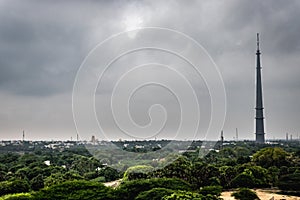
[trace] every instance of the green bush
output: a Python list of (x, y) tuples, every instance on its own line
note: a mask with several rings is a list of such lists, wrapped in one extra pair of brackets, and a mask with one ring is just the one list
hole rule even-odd
[(83, 175), (83, 177), (87, 180), (89, 180), (94, 179), (98, 177), (98, 173), (95, 171), (93, 172), (88, 172)]
[(232, 195), (235, 199), (242, 200), (259, 200), (259, 198), (256, 193), (251, 190), (247, 188), (240, 188), (239, 190), (233, 193), (232, 193), (231, 197)]
[(268, 147), (263, 149), (262, 149), (255, 153), (252, 158), (252, 161), (258, 165), (259, 165), (266, 168), (273, 166), (279, 167), (284, 166), (289, 166), (290, 164), (289, 160), (288, 159), (289, 155), (286, 151), (281, 148), (277, 147)]
[(27, 200), (32, 199), (32, 195), (29, 193), (18, 193), (16, 194), (9, 194), (2, 197), (0, 197), (0, 200)]
[(200, 194), (192, 192), (186, 191), (177, 191), (168, 196), (165, 196), (161, 199), (166, 200), (200, 200), (204, 199), (209, 200), (208, 198), (204, 198), (204, 196)]
[[(244, 171), (244, 172), (249, 174), (253, 176), (254, 178), (254, 187), (269, 187), (269, 179), (270, 179), (268, 174), (268, 170), (260, 166), (248, 166)], [(251, 186), (246, 186), (249, 187)]]
[(98, 175), (100, 176), (104, 176), (106, 181), (112, 181), (116, 180), (120, 178), (120, 174), (119, 173), (116, 169), (110, 167), (107, 167), (103, 168), (100, 170)]
[(162, 188), (154, 188), (148, 191), (141, 192), (135, 199), (136, 200), (144, 200), (148, 199), (155, 200), (160, 200), (165, 196), (172, 195), (170, 194), (174, 193), (174, 191), (170, 189)]
[(295, 174), (291, 174), (285, 175), (283, 176), (279, 179), (278, 184), (279, 189), (284, 190), (292, 190), (299, 191), (300, 189), (300, 173), (293, 173)]
[(31, 187), (31, 189), (35, 191), (40, 189), (44, 187), (44, 182), (43, 177), (41, 174), (35, 177), (30, 181)]
[(0, 196), (4, 195), (9, 194), (17, 193), (28, 192), (30, 188), (28, 182), (24, 180), (16, 179), (17, 180), (10, 181), (6, 181), (0, 182)]
[(96, 178), (89, 181), (102, 182), (100, 183), (106, 182), (106, 180), (104, 176), (100, 176)]
[(235, 188), (242, 187), (246, 187), (253, 188), (255, 184), (254, 178), (253, 175), (248, 174), (243, 172), (244, 173), (242, 173), (238, 175), (232, 180), (231, 185), (231, 186)]
[(105, 186), (101, 183), (94, 182), (88, 181), (68, 181), (61, 184), (51, 186), (48, 188), (43, 189), (37, 192), (33, 195), (34, 199), (45, 200), (69, 199), (74, 199), (72, 200), (79, 199), (83, 199), (108, 200), (112, 199), (111, 194), (111, 188)]
[(163, 188), (175, 190), (191, 190), (191, 188), (190, 184), (189, 184), (184, 181), (180, 179), (170, 178), (155, 178), (151, 179), (145, 179), (129, 181), (123, 182), (115, 191), (115, 199), (131, 200), (137, 197), (141, 192), (148, 191), (154, 188)]
[(207, 186), (200, 188), (200, 189), (199, 193), (205, 196), (210, 194), (211, 195), (216, 196), (216, 197), (220, 196), (222, 191), (222, 187), (220, 186)]
[(136, 165), (138, 166), (133, 166), (128, 168), (124, 174), (123, 179), (124, 181), (131, 180), (146, 178), (147, 178), (147, 173), (152, 172), (154, 168), (152, 166), (144, 165)]

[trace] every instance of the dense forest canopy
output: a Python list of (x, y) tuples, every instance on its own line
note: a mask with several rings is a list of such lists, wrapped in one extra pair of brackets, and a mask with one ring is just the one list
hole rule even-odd
[[(203, 157), (199, 156), (200, 146), (191, 147), (192, 150), (181, 153), (174, 161), (163, 167), (162, 163), (165, 159), (155, 159), (143, 163), (134, 161), (130, 165), (122, 164), (121, 170), (110, 166), (107, 162), (115, 162), (113, 157), (98, 152), (97, 159), (82, 145), (74, 145), (70, 148), (60, 149), (42, 148), (43, 144), (30, 149), (28, 141), (23, 144), (0, 146), (0, 152), (0, 199), (132, 199), (218, 199), (223, 190), (242, 188), (278, 188), (285, 192), (291, 192), (299, 195), (300, 187), (300, 149), (298, 141), (287, 143), (287, 142), (272, 144), (256, 145), (252, 142), (244, 142), (240, 141), (223, 146), (217, 145)], [(107, 187), (103, 183), (116, 181), (121, 184), (116, 187)], [(235, 198), (250, 191), (242, 189), (236, 194)], [(136, 152), (136, 156), (143, 158), (143, 152)], [(148, 151), (158, 150), (149, 147)], [(129, 149), (134, 152), (137, 150)]]

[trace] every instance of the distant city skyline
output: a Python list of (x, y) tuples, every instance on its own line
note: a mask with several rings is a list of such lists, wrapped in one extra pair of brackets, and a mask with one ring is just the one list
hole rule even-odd
[[(285, 139), (287, 134), (295, 139), (299, 138), (300, 130), (300, 78), (300, 42), (299, 38), (300, 26), (300, 2), (296, 0), (284, 1), (267, 0), (262, 2), (258, 0), (250, 1), (235, 0), (223, 1), (116, 1), (76, 1), (68, 2), (3, 0), (0, 4), (0, 140), (23, 139), (23, 129), (25, 140), (68, 140), (72, 137), (76, 141), (77, 134), (73, 119), (72, 106), (72, 91), (77, 71), (90, 51), (101, 42), (114, 34), (143, 27), (161, 27), (175, 30), (186, 34), (194, 39), (205, 48), (217, 66), (224, 83), (226, 94), (226, 115), (224, 126), (216, 134), (213, 139), (218, 140), (223, 129), (225, 141), (235, 139), (237, 127), (239, 140), (255, 140), (254, 118), (255, 114), (255, 74), (256, 32), (260, 33), (262, 57), (262, 68), (265, 115), (265, 139)], [(208, 90), (203, 77), (196, 77), (182, 61), (169, 55), (150, 51), (144, 51), (124, 58), (112, 65), (112, 69), (103, 80), (104, 85), (98, 87), (95, 96), (96, 115), (101, 116), (105, 107), (100, 105), (102, 99), (107, 98), (107, 90), (112, 89), (115, 79), (122, 73), (124, 68), (145, 62), (149, 62), (149, 58), (157, 58), (157, 62), (174, 66), (190, 79), (200, 103), (200, 132), (205, 131), (209, 123), (211, 105)], [(161, 88), (149, 87), (134, 94), (132, 105), (132, 118), (137, 124), (144, 126), (149, 123), (148, 109), (151, 105), (159, 103), (166, 106), (169, 116), (165, 134), (155, 136), (151, 139), (172, 139), (180, 119), (178, 105), (174, 96)], [(83, 134), (79, 134), (80, 139), (90, 140), (92, 135), (101, 140), (131, 139), (122, 136), (112, 126), (112, 121), (104, 117), (104, 123), (110, 134), (105, 136), (96, 128), (89, 129)], [(193, 53), (188, 45), (180, 44), (167, 44), (171, 47), (180, 46), (185, 53)], [(120, 46), (109, 46), (102, 56), (110, 56)], [(135, 79), (156, 76), (154, 66), (150, 74), (136, 74)], [(149, 38), (149, 42), (156, 41), (163, 38)], [(186, 138), (183, 134), (179, 139), (202, 139), (200, 138)], [(128, 40), (134, 40), (135, 35), (129, 35)], [(159, 75), (169, 76), (168, 72), (163, 72)]]

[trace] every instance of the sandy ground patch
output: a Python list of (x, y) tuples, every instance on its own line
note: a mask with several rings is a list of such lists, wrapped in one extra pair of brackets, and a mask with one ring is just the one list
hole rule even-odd
[[(263, 200), (300, 200), (300, 197), (294, 196), (283, 195), (274, 193), (274, 190), (273, 192), (269, 190), (255, 189), (257, 190), (254, 190), (257, 194), (260, 199)], [(224, 191), (226, 192), (222, 192), (221, 197), (222, 198), (225, 200), (234, 200), (234, 197), (231, 197), (231, 193), (232, 195), (233, 191)]]
[(109, 182), (104, 183), (105, 186), (110, 187), (117, 188), (115, 187), (119, 186), (120, 182), (121, 184), (122, 179), (120, 179), (115, 181)]

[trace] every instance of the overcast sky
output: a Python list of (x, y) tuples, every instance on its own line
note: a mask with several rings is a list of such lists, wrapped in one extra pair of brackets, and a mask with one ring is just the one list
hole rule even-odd
[[(232, 139), (235, 135), (235, 128), (238, 128), (240, 139), (254, 139), (255, 60), (256, 44), (256, 33), (259, 32), (261, 41), (264, 102), (266, 121), (266, 139), (284, 138), (287, 132), (295, 138), (300, 134), (300, 37), (300, 0), (285, 0), (245, 1), (241, 0), (167, 1), (32, 1), (0, 0), (0, 139), (21, 139), (23, 129), (26, 134), (26, 139), (37, 140), (65, 139), (76, 138), (76, 131), (72, 111), (72, 93), (76, 75), (85, 58), (93, 48), (111, 35), (141, 27), (159, 27), (171, 29), (187, 34), (203, 46), (217, 66), (223, 79), (227, 97), (226, 106), (227, 111), (223, 129), (225, 139)], [(112, 118), (104, 102), (111, 97), (110, 93), (123, 73), (135, 66), (152, 62), (173, 66), (190, 80), (200, 104), (201, 116), (199, 132), (207, 130), (210, 109), (209, 90), (203, 78), (195, 76), (186, 63), (168, 53), (148, 50), (125, 56), (112, 65), (100, 83), (96, 93), (96, 112), (106, 137), (95, 127), (86, 122), (79, 137), (89, 139), (93, 133), (98, 139), (131, 139), (121, 134), (113, 127)], [(152, 135), (146, 131), (135, 138), (171, 138), (180, 121), (180, 111), (176, 97), (171, 91), (157, 85), (148, 85), (133, 94), (130, 106), (132, 118), (137, 124), (144, 126), (149, 123), (148, 109), (154, 104), (163, 104), (168, 115), (166, 119), (160, 116), (152, 115), (158, 124), (166, 120), (165, 132), (160, 135)], [(154, 65), (149, 67), (149, 73), (133, 73), (128, 81), (161, 77), (168, 77), (171, 83), (176, 83), (179, 89), (185, 90), (177, 76)], [(102, 56), (108, 57), (120, 49), (116, 41), (104, 50)], [(154, 33), (146, 38), (150, 44), (163, 43), (166, 39), (155, 37)], [(189, 45), (182, 44), (181, 52), (193, 53)], [(127, 36), (130, 42), (135, 41), (139, 32)], [(178, 44), (166, 42), (170, 50)], [(180, 139), (196, 139), (181, 134)], [(189, 121), (194, 119), (195, 112), (190, 112)]]

